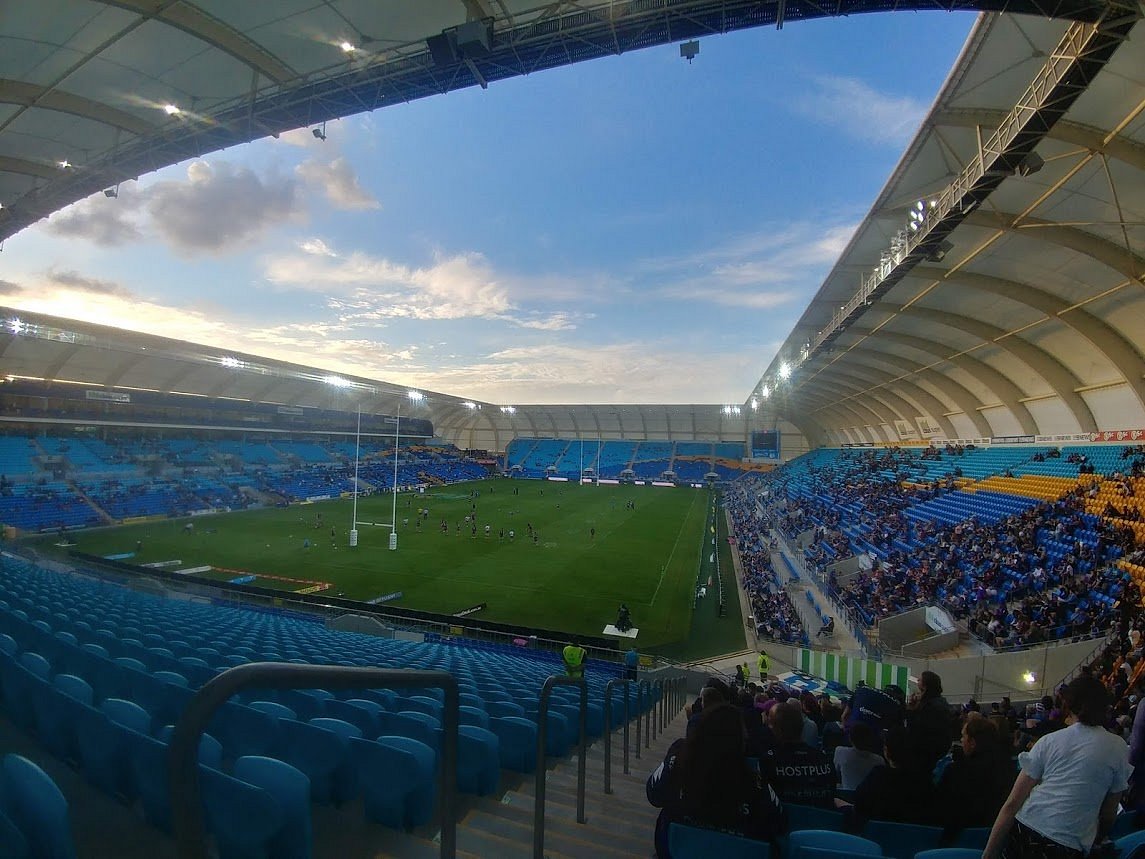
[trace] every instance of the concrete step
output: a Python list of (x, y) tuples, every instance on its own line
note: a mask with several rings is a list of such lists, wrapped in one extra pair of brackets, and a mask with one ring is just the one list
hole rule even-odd
[[(464, 829), (468, 832), (478, 832), (499, 837), (507, 843), (505, 852), (494, 852), (486, 855), (501, 857), (530, 856), (534, 834), (531, 817), (526, 823), (516, 821), (504, 815), (475, 810), (465, 818)], [(573, 859), (592, 859), (597, 856), (606, 859), (624, 859), (631, 856), (630, 852), (612, 847), (607, 843), (598, 843), (592, 836), (592, 832), (584, 832), (588, 837), (579, 837), (564, 831), (546, 828), (545, 835), (545, 856), (558, 856)]]
[[(585, 797), (586, 813), (591, 818), (598, 814), (625, 819), (631, 819), (654, 811), (642, 794), (638, 797), (632, 795), (604, 794), (599, 786), (590, 787), (586, 791)], [(576, 808), (576, 790), (575, 782), (571, 784), (547, 784), (546, 789), (546, 804), (557, 803)], [(535, 796), (532, 785), (520, 789), (517, 793), (522, 800), (532, 803)]]
[[(545, 819), (546, 844), (550, 833), (561, 833), (575, 839), (608, 845), (613, 848), (636, 854), (646, 852), (651, 840), (651, 828), (646, 832), (641, 832), (639, 826), (626, 825), (622, 830), (616, 827), (616, 818), (604, 818), (588, 819), (586, 807), (586, 824), (577, 823), (575, 805), (569, 806), (559, 803), (546, 802)], [(522, 803), (488, 800), (482, 809), (490, 814), (510, 820), (531, 830), (534, 820), (534, 810), (531, 796), (528, 803)]]
[[(586, 817), (595, 827), (627, 828), (633, 823), (633, 815), (627, 808), (607, 803), (608, 797), (601, 795), (594, 797), (586, 795)], [(560, 818), (572, 821), (576, 819), (575, 794), (553, 796), (546, 792), (546, 820)], [(517, 793), (508, 794), (500, 800), (501, 804), (511, 806), (532, 814), (534, 809), (534, 796)]]

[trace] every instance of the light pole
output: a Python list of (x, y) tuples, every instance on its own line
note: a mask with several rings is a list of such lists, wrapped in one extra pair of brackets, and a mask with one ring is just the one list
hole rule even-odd
[(392, 492), (392, 516), (391, 533), (389, 541), (389, 550), (397, 550), (397, 535), (396, 526), (398, 481), (398, 447), (400, 439), (400, 399), (396, 410), (395, 421), (394, 450), (394, 468)]
[(357, 508), (360, 489), (359, 484), (360, 435), (361, 427), (361, 403), (358, 407), (354, 471), (354, 487), (351, 528), (349, 534), (349, 544), (352, 549), (358, 545), (357, 515)]

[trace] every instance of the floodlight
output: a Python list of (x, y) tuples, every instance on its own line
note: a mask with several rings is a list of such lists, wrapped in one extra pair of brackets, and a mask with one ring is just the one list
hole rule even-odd
[(23, 321), (18, 318), (13, 318), (8, 321), (7, 326), (12, 333), (18, 335), (22, 333), (26, 330), (27, 326)]
[(220, 364), (224, 367), (233, 368), (240, 368), (244, 366), (244, 363), (240, 360), (230, 356), (224, 356), (219, 359)]
[(1022, 678), (1027, 684), (1032, 685), (1036, 682), (1037, 678), (1035, 673), (1028, 670), (1022, 674)]
[(470, 410), (476, 410), (478, 407), (476, 403), (469, 401), (465, 401), (462, 405), (466, 408)]
[(176, 116), (181, 114), (182, 110), (177, 105), (170, 103), (163, 105), (163, 110), (170, 116)]
[(56, 163), (60, 169), (68, 169), (73, 166), (66, 158), (61, 160)]
[(324, 377), (323, 381), (326, 383), (339, 388), (347, 388), (352, 387), (354, 383), (344, 378), (333, 375)]
[(339, 46), (341, 50), (345, 53), (350, 54), (356, 51), (356, 46), (348, 41), (342, 41)]
[(514, 406), (508, 405), (510, 406), (502, 406), (501, 411), (510, 415), (514, 414), (516, 410)]
[(414, 390), (408, 390), (407, 395), (408, 399), (413, 402), (417, 402), (421, 401), (425, 398), (424, 394), (418, 391)]
[(319, 140), (324, 141), (327, 139), (323, 124), (323, 128), (315, 128), (311, 130), (314, 137)]
[(700, 45), (698, 41), (694, 40), (681, 44), (679, 49), (681, 58), (685, 58), (691, 63), (693, 59), (697, 56), (700, 50)]
[(783, 362), (779, 369), (779, 374), (780, 378), (785, 380), (789, 378), (791, 374), (792, 370), (791, 366), (787, 362)]
[(114, 199), (118, 197), (118, 187), (114, 188), (109, 188), (104, 190), (103, 193), (105, 197)]

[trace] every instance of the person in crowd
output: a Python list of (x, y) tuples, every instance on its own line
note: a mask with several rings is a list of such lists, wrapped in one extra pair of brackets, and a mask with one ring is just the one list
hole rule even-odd
[(960, 745), (953, 747), (954, 756), (937, 785), (936, 804), (943, 825), (952, 830), (991, 826), (1011, 791), (1017, 772), (1007, 744), (1008, 736), (1000, 735), (990, 719), (975, 714), (966, 718), (962, 727)]
[[(887, 766), (873, 768), (855, 790), (852, 814), (860, 820), (877, 820), (915, 824), (929, 823), (933, 815), (934, 788), (928, 774), (913, 764), (911, 757), (909, 735), (906, 729), (897, 726), (886, 732), (884, 750)], [(840, 806), (846, 805), (838, 800)]]
[(778, 742), (778, 746), (770, 751), (762, 762), (765, 776), (783, 801), (829, 808), (833, 805), (836, 776), (833, 764), (822, 751), (812, 747), (803, 741), (804, 717), (798, 699), (774, 705), (769, 712), (769, 724)]
[(856, 688), (843, 714), (843, 724), (848, 730), (857, 722), (866, 722), (881, 736), (881, 732), (903, 723), (904, 696), (900, 687), (889, 685), (882, 690), (863, 684)]
[(562, 657), (566, 672), (566, 676), (577, 679), (583, 678), (587, 659), (587, 651), (576, 642), (571, 642), (565, 646), (562, 652)]
[(908, 732), (909, 764), (927, 774), (932, 772), (936, 763), (946, 754), (954, 737), (954, 720), (951, 708), (942, 694), (943, 690), (941, 680), (938, 675), (930, 671), (924, 671), (919, 675), (918, 690), (907, 710), (906, 721)]
[(636, 680), (638, 675), (639, 655), (637, 648), (633, 646), (625, 653), (624, 658), (625, 678), (629, 680)]
[(856, 722), (849, 731), (850, 746), (840, 746), (834, 750), (834, 764), (839, 777), (841, 790), (854, 791), (871, 771), (886, 764), (881, 752), (881, 737), (867, 722)]
[(1041, 737), (1029, 752), (1019, 755), (1020, 772), (994, 824), (982, 859), (1083, 859), (1112, 825), (1122, 793), (1127, 789), (1130, 772), (1128, 748), (1123, 740), (1102, 728), (1110, 706), (1110, 694), (1098, 679), (1085, 675), (1075, 678), (1061, 691), (1066, 728)]
[(693, 826), (714, 828), (761, 841), (773, 841), (786, 830), (786, 821), (780, 800), (775, 791), (745, 757), (745, 729), (740, 709), (726, 703), (714, 701), (705, 707), (694, 728), (686, 738), (676, 741), (669, 747), (664, 760), (650, 776), (646, 786), (647, 798), (653, 806), (661, 809), (655, 827), (655, 848), (658, 859), (670, 859), (668, 832), (671, 823), (678, 822)]

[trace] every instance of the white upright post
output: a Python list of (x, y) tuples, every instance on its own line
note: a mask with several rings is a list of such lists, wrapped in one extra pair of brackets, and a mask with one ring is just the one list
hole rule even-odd
[(349, 536), (349, 543), (350, 547), (356, 547), (358, 543), (357, 516), (357, 506), (359, 494), (359, 481), (360, 440), (361, 418), (361, 406), (359, 402), (357, 419), (356, 440), (354, 472), (354, 485), (352, 521)]
[(392, 524), (391, 533), (389, 541), (389, 550), (397, 550), (396, 511), (397, 511), (398, 471), (398, 448), (400, 437), (400, 400), (396, 412), (395, 432), (394, 441), (394, 472), (392, 492), (393, 497), (392, 502)]

